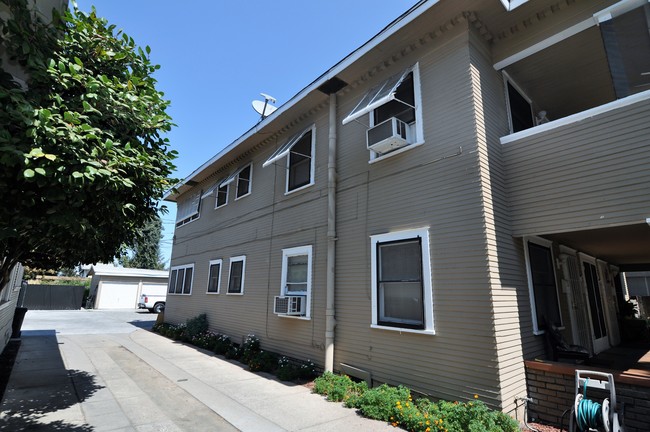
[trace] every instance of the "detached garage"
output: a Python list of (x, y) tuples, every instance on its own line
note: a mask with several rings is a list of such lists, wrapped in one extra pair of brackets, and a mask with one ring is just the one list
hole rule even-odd
[(155, 270), (101, 266), (96, 268), (92, 267), (87, 275), (92, 276), (90, 291), (90, 307), (97, 309), (136, 309), (140, 294), (144, 292), (157, 290), (167, 286), (169, 274), (168, 270)]

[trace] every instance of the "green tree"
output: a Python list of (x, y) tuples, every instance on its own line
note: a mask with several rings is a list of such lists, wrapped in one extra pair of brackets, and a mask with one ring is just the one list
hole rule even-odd
[(133, 39), (97, 16), (95, 10), (87, 14), (76, 9), (54, 16), (52, 23), (46, 24), (30, 11), (25, 0), (3, 0), (10, 8), (10, 18), (0, 22), (0, 46), (25, 72), (26, 87), (18, 84), (2, 65), (0, 73), (0, 198), (0, 291), (14, 263), (21, 262), (32, 267), (47, 268), (71, 267), (79, 263), (110, 262), (157, 213), (159, 197), (176, 182), (170, 176), (175, 167), (172, 162), (176, 155), (163, 135), (172, 128), (171, 118), (166, 112), (169, 103), (157, 89), (153, 73), (160, 67), (150, 63), (150, 49), (137, 47)]
[(122, 256), (119, 261), (125, 267), (161, 270), (165, 267), (161, 259), (160, 248), (160, 243), (162, 236), (162, 220), (157, 215), (139, 231), (137, 236), (129, 247), (129, 251)]

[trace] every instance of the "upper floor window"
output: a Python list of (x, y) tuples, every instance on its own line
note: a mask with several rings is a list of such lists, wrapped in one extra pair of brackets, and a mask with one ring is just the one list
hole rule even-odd
[(196, 219), (199, 217), (200, 205), (202, 195), (200, 191), (197, 191), (189, 196), (188, 198), (182, 201), (178, 202), (177, 206), (177, 210), (176, 227), (179, 227)]
[(229, 276), (228, 289), (227, 294), (237, 294), (242, 295), (244, 292), (244, 284), (245, 268), (246, 256), (238, 256), (230, 258), (230, 269)]
[(539, 333), (550, 326), (561, 327), (562, 323), (556, 279), (553, 253), (551, 247), (552, 243), (541, 239), (527, 239), (525, 251), (526, 255), (529, 289), (533, 319), (533, 329), (535, 333)]
[[(234, 183), (235, 191), (235, 199), (241, 198), (251, 193), (252, 181), (252, 164), (249, 164), (237, 170), (222, 182), (220, 183), (219, 190), (222, 195), (221, 199), (224, 200), (224, 206), (227, 201), (228, 188), (227, 187), (232, 183)], [(219, 200), (219, 196), (217, 196), (217, 201)]]
[(434, 330), (430, 257), (429, 250), (428, 228), (423, 228), (371, 236), (372, 327), (404, 330), (405, 329), (432, 334)]
[(347, 117), (343, 121), (344, 125), (369, 113), (369, 127), (366, 139), (367, 147), (371, 152), (371, 160), (393, 152), (407, 146), (423, 142), (423, 132), (420, 87), (419, 68), (417, 63), (398, 74), (392, 76), (367, 92)]
[(312, 125), (311, 127), (292, 137), (283, 145), (277, 149), (263, 165), (265, 167), (281, 159), (286, 158), (287, 162), (286, 191), (288, 193), (308, 186), (314, 184), (314, 163), (315, 129)]
[(223, 206), (227, 204), (228, 194), (228, 184), (224, 184), (224, 179), (220, 179), (204, 192), (200, 199), (208, 198), (206, 197), (211, 196), (215, 196), (215, 209)]
[(228, 192), (229, 188), (227, 184), (218, 187), (216, 192), (215, 209), (226, 205), (228, 200)]
[(240, 170), (237, 176), (236, 191), (236, 200), (247, 195), (251, 192), (252, 174), (252, 165), (249, 165), (244, 168)]
[(191, 294), (193, 278), (194, 263), (188, 265), (176, 266), (171, 268), (168, 292), (170, 294), (183, 294), (187, 295)]

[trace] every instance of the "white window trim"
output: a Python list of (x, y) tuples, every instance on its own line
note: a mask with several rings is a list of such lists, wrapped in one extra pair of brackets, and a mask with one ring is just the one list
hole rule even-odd
[[(228, 183), (224, 185), (219, 185), (215, 190), (215, 204), (214, 209), (218, 209), (224, 207), (228, 204), (230, 191), (230, 187)], [(226, 200), (224, 204), (220, 205), (218, 205), (218, 199), (219, 189), (222, 187), (226, 187)]]
[(315, 184), (315, 151), (316, 129), (315, 124), (305, 131), (305, 134), (311, 130), (311, 146), (310, 169), (310, 182), (307, 184), (292, 190), (289, 190), (289, 172), (290, 168), (289, 164), (290, 160), (290, 152), (293, 146), (290, 147), (288, 152), (286, 156), (285, 185), (285, 196), (302, 190), (310, 187)]
[[(234, 179), (235, 180), (234, 193), (235, 197), (235, 201), (236, 201), (245, 197), (249, 196), (252, 192), (253, 165), (254, 164), (250, 163), (238, 170), (237, 174)], [(250, 174), (248, 188), (248, 192), (245, 194), (237, 197), (238, 189), (239, 176), (241, 172), (242, 171), (248, 167), (250, 167)]]
[(553, 272), (555, 281), (556, 297), (559, 316), (562, 326), (559, 328), (564, 328), (564, 321), (560, 301), (560, 296), (557, 272), (556, 267), (556, 258), (552, 246), (553, 242), (549, 240), (534, 236), (527, 236), (523, 238), (524, 244), (524, 249), (529, 298), (531, 309), (531, 315), (533, 326), (533, 335), (541, 335), (545, 334), (545, 330), (539, 328), (539, 325), (537, 321), (537, 314), (535, 300), (535, 296), (529, 255), (528, 244), (530, 242), (550, 249), (553, 268)]
[[(173, 292), (175, 293), (169, 293), (169, 282), (167, 288), (167, 295), (182, 295), (187, 296), (192, 295), (193, 287), (193, 281), (195, 274), (194, 267), (194, 263), (189, 264), (174, 266), (170, 268), (170, 282), (171, 280), (171, 276), (174, 270), (177, 270), (176, 278), (178, 275), (178, 270), (192, 268), (192, 277), (190, 281), (190, 293), (183, 293), (181, 289), (180, 293)], [(184, 280), (185, 278), (185, 272), (184, 274)], [(179, 282), (176, 280), (176, 284)], [(177, 286), (175, 284), (175, 289)]]
[[(415, 125), (413, 142), (397, 150), (381, 155), (371, 150), (369, 163), (370, 164), (384, 160), (420, 146), (425, 143), (424, 136), (423, 117), (422, 108), (421, 85), (419, 67), (419, 61), (411, 67), (411, 71), (413, 74), (413, 88), (415, 104)], [(369, 127), (374, 127), (374, 109), (369, 112)]]
[(292, 147), (307, 133), (315, 127), (313, 125), (290, 137), (286, 142), (282, 145), (263, 163), (262, 167), (265, 168), (270, 165), (286, 157), (289, 153)]
[[(508, 121), (510, 134), (514, 133), (512, 118), (512, 114), (508, 89), (508, 83), (527, 101), (530, 106), (531, 113), (531, 117), (534, 122), (535, 116), (532, 99), (526, 93), (512, 78), (506, 71), (502, 71), (504, 87), (504, 95), (506, 103)], [(534, 123), (533, 126), (535, 127)]]
[(279, 317), (284, 318), (298, 319), (307, 320), (311, 320), (311, 303), (312, 281), (312, 245), (306, 245), (308, 246), (303, 246), (285, 249), (282, 250), (282, 270), (280, 292), (280, 296), (293, 295), (286, 292), (286, 284), (288, 265), (288, 258), (294, 256), (307, 255), (308, 259), (307, 278), (306, 303), (305, 316), (278, 315)]
[[(246, 255), (231, 257), (229, 261), (229, 266), (228, 285), (226, 288), (226, 295), (234, 295), (239, 296), (244, 295), (245, 278), (246, 262)], [(241, 291), (233, 293), (229, 292), (229, 288), (231, 279), (232, 271), (232, 264), (235, 262), (239, 262), (242, 261)]]
[[(221, 279), (223, 271), (223, 263), (222, 259), (218, 259), (214, 260), (210, 260), (209, 262), (208, 271), (208, 277), (206, 289), (206, 294), (211, 295), (218, 294), (220, 293)], [(209, 290), (210, 278), (210, 270), (213, 264), (219, 264), (219, 272), (217, 284), (217, 288), (216, 292), (207, 291)]]
[[(429, 236), (429, 227), (422, 227), (424, 228), (413, 229), (375, 235), (370, 236), (371, 244), (371, 303), (372, 307), (371, 314), (371, 328), (395, 331), (403, 333), (412, 333), (434, 335), (435, 333), (433, 307), (433, 293)], [(379, 326), (377, 318), (378, 311), (377, 284), (377, 243), (380, 243), (417, 238), (421, 237), (422, 259), (423, 295), (424, 317), (424, 330), (380, 325)]]

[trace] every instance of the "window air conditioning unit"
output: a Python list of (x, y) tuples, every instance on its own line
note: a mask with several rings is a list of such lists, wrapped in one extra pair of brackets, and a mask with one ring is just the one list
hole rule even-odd
[(392, 117), (367, 130), (367, 148), (378, 153), (387, 153), (407, 145), (407, 138), (408, 124), (394, 117)]
[(275, 296), (274, 301), (274, 314), (281, 315), (297, 316), (301, 316), (305, 315), (306, 307), (306, 296)]

